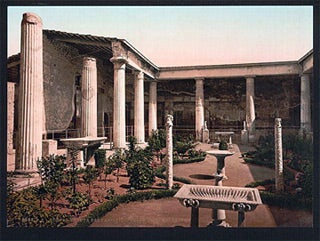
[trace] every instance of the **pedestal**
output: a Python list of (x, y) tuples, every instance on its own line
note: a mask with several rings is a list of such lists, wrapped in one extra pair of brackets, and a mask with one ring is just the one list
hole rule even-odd
[[(227, 179), (227, 177), (225, 173), (225, 158), (234, 154), (236, 152), (232, 152), (223, 150), (212, 150), (206, 152), (207, 154), (215, 156), (217, 160), (217, 172), (214, 174), (215, 178), (215, 186), (223, 186), (222, 181), (226, 179)], [(213, 209), (212, 215), (213, 221), (212, 226), (221, 226), (226, 227), (231, 226), (225, 221), (226, 217), (225, 210), (221, 209)]]

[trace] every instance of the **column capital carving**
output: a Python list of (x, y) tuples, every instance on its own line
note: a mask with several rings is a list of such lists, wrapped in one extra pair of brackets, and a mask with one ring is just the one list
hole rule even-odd
[(28, 23), (31, 24), (38, 24), (42, 25), (42, 19), (37, 15), (33, 13), (29, 12), (23, 14), (22, 24)]
[(111, 46), (113, 54), (113, 57), (121, 57), (127, 59), (128, 55), (126, 50), (123, 47), (120, 41), (114, 40), (116, 41), (112, 41)]
[(83, 60), (83, 65), (84, 67), (88, 67), (94, 64), (95, 66), (96, 62), (96, 59), (92, 57), (84, 57)]
[(114, 68), (117, 69), (125, 68), (125, 64), (128, 63), (127, 59), (122, 57), (113, 57), (109, 60), (114, 64)]
[(132, 72), (135, 78), (138, 79), (144, 79), (144, 72), (139, 70), (133, 70)]

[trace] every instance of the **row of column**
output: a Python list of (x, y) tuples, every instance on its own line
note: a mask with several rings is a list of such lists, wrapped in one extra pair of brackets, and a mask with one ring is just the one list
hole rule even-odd
[[(301, 105), (300, 114), (300, 130), (303, 132), (311, 132), (311, 116), (310, 93), (310, 74), (303, 74), (300, 76), (301, 82), (301, 92), (300, 101)], [(246, 77), (246, 122), (244, 128), (248, 133), (248, 137), (249, 141), (254, 140), (255, 124), (255, 115), (254, 92), (254, 76)], [(196, 127), (196, 140), (201, 141), (203, 137), (201, 137), (204, 126), (204, 91), (203, 84), (204, 78), (195, 78), (196, 92), (195, 111), (196, 115), (195, 119)]]

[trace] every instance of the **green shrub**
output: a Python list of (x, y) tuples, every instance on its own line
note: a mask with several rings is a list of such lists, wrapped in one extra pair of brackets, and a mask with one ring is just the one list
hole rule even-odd
[(95, 167), (99, 169), (99, 168), (103, 168), (105, 164), (106, 160), (106, 150), (104, 149), (98, 149), (94, 152), (95, 166)]
[(228, 150), (228, 143), (226, 141), (222, 140), (221, 140), (219, 144), (219, 150)]
[(170, 197), (174, 196), (177, 191), (175, 190), (156, 190), (154, 191), (142, 192), (138, 192), (121, 195), (115, 196), (112, 200), (108, 201), (97, 207), (92, 211), (83, 219), (78, 222), (76, 226), (77, 227), (87, 227), (91, 224), (96, 221), (117, 206), (122, 203), (127, 203), (133, 201), (141, 201), (151, 199), (157, 199)]
[(48, 210), (41, 208), (37, 206), (37, 198), (35, 195), (35, 188), (28, 188), (18, 192), (14, 192), (8, 195), (7, 200), (7, 223), (8, 227), (60, 227), (64, 226), (70, 222), (70, 215), (60, 213), (56, 210)]
[(129, 150), (125, 152), (125, 156), (126, 168), (129, 178), (129, 182), (132, 189), (144, 189), (150, 187), (154, 183), (155, 179), (154, 171), (151, 165), (153, 158), (150, 150), (144, 150), (140, 148), (136, 148), (136, 137), (129, 137)]
[(91, 198), (87, 195), (79, 192), (75, 192), (66, 198), (68, 200), (69, 204), (69, 208), (74, 210), (74, 213), (78, 216), (84, 210), (88, 209), (89, 206), (92, 202)]

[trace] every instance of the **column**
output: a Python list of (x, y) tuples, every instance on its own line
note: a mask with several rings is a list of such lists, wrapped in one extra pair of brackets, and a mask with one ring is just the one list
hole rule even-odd
[(93, 137), (97, 137), (97, 77), (96, 58), (88, 57), (83, 58), (82, 81), (82, 101), (81, 124), (81, 136), (84, 137), (88, 136)]
[(275, 125), (274, 129), (275, 141), (275, 187), (277, 192), (280, 192), (284, 190), (283, 169), (283, 159), (282, 140), (282, 133), (281, 118), (275, 118)]
[(197, 78), (199, 79), (195, 79), (196, 83), (196, 101), (195, 106), (196, 118), (195, 122), (196, 126), (196, 140), (201, 141), (202, 141), (202, 130), (204, 123), (204, 99), (203, 80), (205, 79), (201, 78)]
[(21, 59), (20, 72), (19, 97), (18, 130), (17, 145), (15, 167), (16, 172), (28, 172), (30, 173), (37, 172), (37, 166), (36, 162), (42, 155), (42, 142), (43, 120), (44, 113), (43, 86), (43, 52), (42, 29), (42, 19), (33, 13), (24, 13), (21, 25)]
[(125, 107), (125, 71), (127, 60), (122, 57), (114, 57), (109, 60), (114, 64), (114, 88), (113, 123), (113, 144), (114, 148), (126, 148), (126, 138)]
[(136, 137), (137, 143), (144, 143), (145, 141), (145, 135), (144, 114), (144, 73), (142, 72), (138, 72), (133, 75), (135, 75), (134, 84), (134, 136)]
[(310, 75), (306, 74), (302, 74), (301, 77), (301, 92), (300, 101), (301, 105), (300, 110), (300, 128), (301, 132), (310, 132), (311, 130), (311, 115), (310, 96)]
[(14, 152), (13, 149), (13, 145), (14, 121), (14, 109), (15, 89), (15, 83), (13, 82), (7, 82), (7, 152), (8, 154), (12, 154)]
[(173, 120), (173, 116), (171, 115), (167, 115), (166, 118), (166, 153), (166, 167), (167, 181), (167, 185), (168, 189), (172, 189), (173, 185), (173, 138), (172, 134)]
[(246, 80), (246, 121), (248, 134), (249, 140), (253, 141), (254, 140), (255, 124), (255, 116), (254, 97), (254, 78), (252, 77), (247, 77)]
[(150, 87), (149, 94), (149, 132), (149, 136), (151, 136), (153, 130), (157, 130), (157, 82), (153, 81), (150, 83), (149, 89)]

